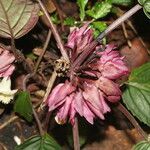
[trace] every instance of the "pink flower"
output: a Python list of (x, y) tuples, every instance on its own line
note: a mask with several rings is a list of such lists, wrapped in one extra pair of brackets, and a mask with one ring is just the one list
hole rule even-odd
[(105, 50), (105, 51), (99, 53), (99, 54), (101, 57), (99, 61), (97, 62), (98, 64), (98, 69), (102, 74), (105, 77), (111, 79), (116, 79), (124, 75), (126, 75), (130, 72), (129, 71), (127, 67), (123, 61), (123, 57), (120, 57), (119, 52), (117, 51), (113, 51), (114, 45), (108, 45)]
[[(47, 104), (49, 108), (49, 112), (56, 109), (56, 116), (55, 118), (58, 123), (61, 124), (65, 123), (68, 119), (73, 125), (74, 123), (74, 119), (76, 115), (80, 115), (80, 116), (85, 118), (88, 122), (92, 124), (94, 123), (94, 119), (98, 117), (100, 119), (105, 119), (105, 113), (110, 112), (109, 102), (117, 102), (120, 100), (122, 93), (119, 87), (119, 84), (115, 82), (115, 80), (128, 73), (128, 69), (123, 61), (123, 57), (120, 57), (119, 52), (114, 50), (114, 45), (107, 45), (104, 49), (104, 51), (101, 51), (103, 46), (99, 45), (94, 48), (94, 53), (89, 56), (77, 69), (70, 69), (68, 75), (69, 80), (67, 80), (63, 83), (58, 84), (52, 91), (47, 100)], [(70, 66), (72, 67), (74, 62), (83, 51), (84, 48), (89, 46), (93, 39), (93, 34), (92, 36), (93, 31), (89, 28), (87, 24), (80, 28), (81, 29), (76, 29), (69, 35), (67, 44), (65, 45), (69, 48), (68, 52), (70, 56), (70, 62), (71, 62)]]
[(84, 47), (89, 45), (93, 39), (93, 30), (89, 28), (88, 29), (88, 24), (85, 24), (84, 26), (79, 29), (80, 28), (75, 28), (75, 30), (73, 30), (72, 34), (71, 32), (68, 38), (68, 43), (67, 41), (66, 47), (67, 47), (73, 50), (72, 52), (71, 50), (72, 55), (70, 57), (74, 58), (78, 56), (77, 55), (81, 53)]
[(7, 50), (0, 48), (0, 77), (9, 77), (13, 72), (15, 68), (13, 64), (12, 66), (12, 63), (15, 59), (15, 57)]

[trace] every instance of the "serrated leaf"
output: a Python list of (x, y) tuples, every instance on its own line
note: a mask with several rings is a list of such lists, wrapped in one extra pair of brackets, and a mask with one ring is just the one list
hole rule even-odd
[(16, 100), (14, 106), (14, 111), (16, 112), (23, 117), (29, 122), (31, 122), (33, 118), (32, 115), (32, 106), (30, 98), (30, 94), (28, 92), (24, 91), (23, 91), (19, 93), (18, 93), (16, 97)]
[(131, 149), (134, 150), (149, 150), (150, 148), (150, 142), (148, 141), (142, 141), (138, 143)]
[(59, 18), (58, 17), (57, 13), (52, 13), (51, 15), (51, 19), (54, 24), (60, 24), (61, 22)]
[(133, 0), (111, 0), (112, 4), (120, 5), (124, 6), (128, 6), (132, 4), (133, 2)]
[(138, 1), (141, 5), (145, 5), (143, 4), (148, 0), (138, 0)]
[(147, 0), (144, 4), (144, 8), (149, 14), (150, 12), (150, 0)]
[(148, 12), (144, 9), (143, 10), (146, 16), (150, 19), (150, 13)]
[(80, 17), (81, 21), (83, 21), (85, 16), (85, 8), (88, 2), (88, 0), (77, 0), (77, 3), (80, 9)]
[(63, 24), (69, 26), (74, 26), (75, 24), (75, 19), (72, 17), (68, 17), (64, 20)]
[(22, 144), (16, 147), (15, 150), (61, 150), (61, 148), (58, 144), (52, 137), (47, 134), (45, 134), (45, 135), (41, 137), (42, 136), (36, 136), (29, 139)]
[(148, 63), (134, 70), (133, 71), (130, 76), (129, 79), (130, 80), (126, 83), (127, 85), (127, 87), (123, 93), (123, 101), (126, 105), (127, 107), (132, 113), (134, 115), (141, 121), (150, 126), (150, 90), (150, 63)]
[(146, 16), (150, 19), (150, 0), (148, 0), (144, 3), (143, 8), (144, 12)]
[(95, 19), (103, 18), (104, 17), (111, 12), (112, 5), (110, 4), (112, 3), (110, 3), (106, 1), (107, 2), (97, 2), (92, 8), (92, 9), (86, 11), (86, 14), (94, 18)]
[[(92, 23), (91, 26), (91, 27), (94, 31), (94, 38), (97, 38), (100, 33), (104, 31), (107, 27), (107, 24), (104, 22), (96, 21)], [(105, 42), (106, 38), (103, 38), (102, 42), (105, 46)]]
[(16, 39), (21, 37), (27, 33), (34, 27), (38, 20), (38, 18), (39, 6), (35, 3), (34, 3), (30, 0), (0, 0), (0, 36), (7, 38), (11, 38), (12, 37), (16, 38)]
[(107, 24), (104, 22), (96, 21), (92, 23), (92, 26), (95, 30), (96, 28), (99, 32), (103, 32), (107, 27)]

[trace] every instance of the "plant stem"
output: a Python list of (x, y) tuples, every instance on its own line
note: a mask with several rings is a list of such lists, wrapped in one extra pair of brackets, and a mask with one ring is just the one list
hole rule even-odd
[[(32, 104), (32, 101), (31, 103), (32, 111), (37, 124), (40, 134), (42, 137), (44, 135), (44, 131), (42, 127), (42, 125), (38, 117), (38, 115), (35, 110)], [(26, 75), (26, 76), (23, 81), (23, 90), (26, 91), (27, 91), (27, 87), (26, 86), (28, 81), (33, 75), (34, 74), (30, 74)]]
[(17, 116), (13, 116), (11, 117), (2, 124), (0, 126), (0, 130), (1, 130), (9, 124), (18, 119), (20, 118)]
[(49, 28), (48, 34), (46, 40), (44, 44), (43, 50), (38, 59), (34, 70), (33, 75), (35, 75), (37, 71), (38, 68), (43, 56), (45, 53), (51, 37), (51, 31)]
[(119, 104), (117, 107), (128, 119), (137, 130), (138, 132), (143, 138), (144, 139), (146, 140), (148, 136), (140, 126), (138, 123), (128, 110), (120, 103)]
[(54, 36), (57, 42), (58, 46), (59, 49), (60, 47), (60, 51), (62, 55), (67, 62), (69, 62), (69, 58), (65, 49), (64, 48), (63, 43), (54, 25), (51, 19), (47, 10), (41, 0), (37, 0), (39, 4), (47, 19), (49, 23), (50, 29), (51, 29)]
[(107, 35), (121, 24), (126, 20), (129, 18), (139, 10), (143, 7), (142, 6), (138, 4), (136, 5), (128, 11), (123, 15), (116, 20), (109, 26), (108, 27), (105, 31), (100, 34), (97, 39), (100, 43), (102, 39)]
[(77, 117), (75, 117), (75, 121), (73, 127), (72, 126), (73, 130), (73, 136), (74, 146), (74, 150), (80, 150), (80, 146), (79, 137), (78, 125), (78, 121)]
[(89, 47), (85, 47), (82, 54), (76, 59), (72, 66), (72, 67), (71, 71), (77, 68), (79, 67), (77, 66), (80, 66), (90, 53), (92, 53), (95, 49), (96, 45), (98, 45), (99, 41), (101, 44), (101, 40), (107, 35), (121, 24), (135, 13), (143, 7), (141, 6), (138, 4), (137, 4), (123, 15), (120, 17), (109, 26), (108, 27), (107, 29), (98, 36), (97, 40), (92, 42)]
[(45, 105), (45, 103), (47, 99), (52, 88), (57, 76), (57, 72), (54, 70), (49, 80), (48, 84), (45, 95), (43, 99), (43, 101), (40, 108), (43, 108)]
[(41, 136), (45, 135), (44, 134), (44, 131), (42, 127), (42, 125), (39, 119), (38, 115), (35, 110), (33, 106), (32, 105), (32, 109), (34, 117), (38, 126), (39, 131)]

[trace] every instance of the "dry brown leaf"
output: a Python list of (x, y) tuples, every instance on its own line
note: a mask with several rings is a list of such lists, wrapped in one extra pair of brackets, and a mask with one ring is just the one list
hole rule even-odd
[(142, 45), (141, 41), (137, 38), (136, 38), (131, 41), (132, 45), (132, 47), (130, 48), (127, 46), (123, 47), (120, 51), (122, 56), (125, 56), (125, 60), (129, 68), (129, 69), (133, 70), (132, 69), (136, 68), (149, 61), (149, 56), (146, 48)]

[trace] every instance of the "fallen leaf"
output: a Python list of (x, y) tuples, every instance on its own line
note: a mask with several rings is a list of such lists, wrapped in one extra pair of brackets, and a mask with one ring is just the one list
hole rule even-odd
[(147, 62), (150, 60), (150, 58), (148, 54), (147, 49), (142, 45), (141, 41), (137, 38), (136, 38), (131, 41), (132, 45), (132, 47), (130, 48), (127, 46), (123, 47), (120, 51), (121, 55), (126, 57), (125, 58), (124, 60), (126, 61), (127, 65), (128, 66), (130, 70), (134, 70), (133, 69), (138, 67)]

